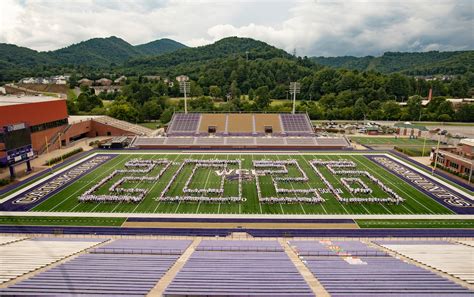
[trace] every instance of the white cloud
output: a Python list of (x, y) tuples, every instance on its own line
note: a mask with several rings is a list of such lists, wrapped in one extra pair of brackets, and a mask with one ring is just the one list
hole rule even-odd
[(173, 0), (156, 2), (151, 0), (131, 1), (84, 0), (70, 1), (42, 0), (1, 0), (0, 5), (0, 42), (14, 43), (40, 50), (51, 50), (94, 37), (118, 36), (133, 44), (143, 43), (159, 38), (168, 37), (192, 46), (204, 45), (228, 36), (249, 37), (265, 41), (290, 52), (296, 47), (298, 55), (378, 55), (386, 51), (414, 51), (470, 49), (474, 48), (473, 25), (473, 1), (465, 0), (409, 1), (379, 0), (374, 2), (364, 1), (227, 1), (223, 0), (207, 1), (181, 1)]

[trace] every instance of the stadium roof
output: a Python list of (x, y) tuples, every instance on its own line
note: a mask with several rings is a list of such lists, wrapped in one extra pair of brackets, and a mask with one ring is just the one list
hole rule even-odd
[(473, 146), (474, 148), (474, 138), (465, 138), (467, 139), (463, 139), (458, 143), (465, 145)]
[(7, 106), (23, 104), (34, 103), (38, 103), (51, 101), (60, 100), (65, 100), (60, 98), (48, 96), (0, 96), (0, 106)]

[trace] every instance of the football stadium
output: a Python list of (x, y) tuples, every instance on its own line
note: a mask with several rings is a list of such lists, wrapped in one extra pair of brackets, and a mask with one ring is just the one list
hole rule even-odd
[[(0, 296), (48, 295), (179, 296), (468, 296), (473, 294), (474, 278), (473, 262), (474, 234), (471, 217), (474, 213), (473, 188), (440, 173), (433, 175), (430, 168), (394, 150), (356, 150), (345, 136), (323, 136), (315, 132), (307, 114), (214, 113), (175, 113), (164, 134), (121, 133), (130, 139), (127, 149), (94, 149), (77, 155), (0, 191), (0, 253), (3, 257), (0, 272)], [(29, 157), (16, 158), (21, 164)]]

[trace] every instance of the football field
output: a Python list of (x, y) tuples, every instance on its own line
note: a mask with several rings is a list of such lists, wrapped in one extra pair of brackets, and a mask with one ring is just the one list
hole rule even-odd
[[(230, 153), (196, 153), (164, 152), (120, 153), (34, 205), (28, 211), (94, 213), (145, 213), (210, 214), (405, 214), (453, 214), (454, 212), (441, 203), (373, 161), (365, 155), (351, 152), (325, 153)], [(139, 197), (138, 201), (131, 202), (122, 198)], [(394, 197), (401, 200), (394, 203)], [(80, 201), (80, 197), (90, 199)]]

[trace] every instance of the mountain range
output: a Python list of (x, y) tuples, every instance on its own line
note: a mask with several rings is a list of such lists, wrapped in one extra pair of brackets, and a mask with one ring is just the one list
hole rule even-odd
[[(87, 73), (93, 71), (100, 73), (105, 73), (109, 71), (133, 75), (145, 73), (168, 74), (173, 67), (180, 71), (191, 72), (211, 63), (226, 63), (226, 59), (239, 57), (244, 59), (257, 60), (265, 60), (278, 59), (287, 61), (291, 64), (299, 59), (282, 50), (263, 42), (249, 38), (227, 37), (212, 44), (199, 47), (190, 47), (170, 39), (161, 39), (135, 46), (118, 37), (113, 36), (106, 38), (95, 38), (53, 51), (39, 52), (31, 49), (10, 44), (0, 43), (0, 82), (15, 80), (25, 76), (49, 75), (74, 72)], [(383, 73), (389, 73), (398, 72), (412, 75), (461, 74), (474, 69), (474, 51), (441, 52), (433, 51), (421, 53), (398, 53), (389, 52), (379, 57), (368, 56), (364, 57), (311, 57), (298, 64), (307, 68), (324, 66), (364, 71), (372, 70)]]

